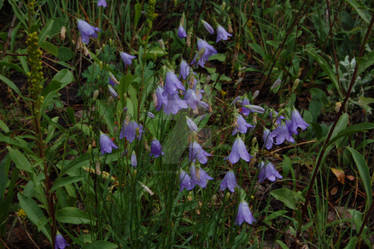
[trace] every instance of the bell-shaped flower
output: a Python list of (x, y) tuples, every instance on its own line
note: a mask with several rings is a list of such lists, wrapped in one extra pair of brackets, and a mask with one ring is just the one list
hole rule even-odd
[(287, 125), (283, 124), (284, 125), (280, 125), (274, 130), (273, 130), (269, 136), (275, 141), (274, 144), (279, 145), (283, 143), (284, 143), (285, 140), (289, 142), (294, 143), (295, 141), (288, 129)]
[(199, 167), (196, 168), (195, 165), (191, 165), (190, 170), (191, 179), (191, 183), (195, 186), (195, 185), (199, 185), (201, 188), (205, 188), (207, 184), (208, 180), (213, 180), (213, 178), (206, 173), (206, 171)]
[(176, 75), (173, 72), (169, 71), (168, 73), (167, 71), (165, 82), (165, 92), (162, 94), (173, 95), (174, 95), (178, 93), (178, 89), (184, 91), (185, 91), (185, 89), (183, 85)]
[(221, 40), (228, 40), (232, 35), (225, 30), (221, 25), (218, 25), (217, 30), (217, 36), (216, 43), (217, 43)]
[(185, 189), (189, 191), (193, 189), (195, 185), (196, 184), (193, 184), (190, 176), (185, 171), (181, 170), (179, 177), (180, 181), (180, 190), (178, 191), (182, 192)]
[(204, 20), (202, 20), (203, 25), (207, 32), (211, 34), (214, 34), (214, 30), (212, 26), (207, 22)]
[(131, 121), (127, 124), (127, 126), (125, 122), (120, 133), (120, 139), (126, 138), (131, 144), (134, 140), (136, 136), (139, 141), (141, 138), (141, 136), (143, 132), (143, 127), (142, 125), (138, 125), (135, 121)]
[(178, 29), (178, 37), (181, 38), (186, 38), (187, 36), (186, 32), (183, 26), (181, 24)]
[(152, 112), (147, 112), (147, 116), (152, 119), (156, 117), (155, 116)]
[(109, 91), (113, 98), (117, 98), (118, 96), (117, 92), (114, 90), (112, 86), (108, 84), (108, 87)]
[(243, 102), (242, 100), (242, 106), (240, 110), (240, 111), (244, 116), (248, 116), (251, 112), (249, 108), (247, 107), (246, 106), (250, 104), (249, 100), (247, 98), (244, 98)]
[[(199, 65), (204, 68), (206, 61), (208, 61), (209, 57), (215, 54), (217, 54), (217, 50), (214, 47), (204, 40), (200, 39), (198, 39), (198, 48), (200, 57), (198, 62), (197, 63)], [(197, 55), (196, 55), (192, 63), (196, 63), (196, 62)]]
[(135, 151), (133, 151), (131, 157), (130, 162), (132, 167), (136, 167), (137, 165), (137, 159)]
[(164, 109), (165, 114), (176, 114), (182, 109), (187, 109), (188, 107), (187, 103), (184, 100), (180, 99), (178, 94), (176, 93), (177, 94), (169, 95), (167, 97), (166, 105), (164, 105)]
[(220, 191), (224, 191), (225, 189), (229, 189), (230, 192), (235, 192), (235, 188), (238, 187), (237, 181), (233, 171), (229, 170), (226, 174), (220, 185)]
[(271, 134), (270, 130), (265, 128), (263, 132), (263, 137), (264, 145), (267, 150), (270, 150), (272, 148), (273, 144), (273, 136)]
[(98, 0), (97, 6), (100, 7), (101, 6), (105, 8), (106, 6), (107, 8), (107, 4), (106, 0)]
[(205, 151), (197, 142), (194, 142), (190, 144), (189, 149), (189, 159), (192, 163), (193, 162), (197, 159), (201, 164), (206, 164), (208, 160), (207, 156), (211, 156), (211, 154)]
[(304, 121), (299, 112), (295, 109), (292, 112), (291, 116), (291, 120), (286, 122), (287, 125), (289, 130), (292, 135), (297, 135), (298, 133), (297, 128), (302, 128), (300, 129), (305, 130), (308, 126), (309, 128), (309, 124)]
[(156, 90), (156, 99), (155, 108), (158, 112), (162, 107), (162, 106), (166, 106), (168, 101), (168, 99), (167, 94), (164, 94), (165, 90), (161, 87), (159, 85)]
[(132, 64), (132, 60), (136, 58), (137, 57), (124, 52), (120, 52), (120, 56), (122, 60), (126, 67), (127, 66)]
[(206, 109), (209, 107), (208, 104), (202, 101), (201, 100), (202, 97), (200, 93), (196, 94), (196, 91), (192, 90), (193, 89), (188, 89), (185, 94), (184, 97), (185, 100), (188, 105), (191, 109), (195, 110), (200, 106)]
[(233, 164), (237, 163), (238, 162), (240, 158), (247, 162), (249, 162), (252, 157), (251, 157), (246, 148), (244, 143), (240, 137), (237, 137), (233, 144), (231, 152), (228, 157), (229, 161)]
[(155, 139), (155, 140), (152, 141), (151, 146), (151, 151), (150, 155), (155, 157), (156, 158), (161, 157), (159, 156), (164, 155), (164, 152), (162, 151), (162, 147), (159, 141)]
[(241, 201), (239, 205), (238, 212), (235, 223), (240, 226), (243, 222), (245, 222), (249, 224), (251, 224), (256, 221), (252, 214), (246, 201)]
[(190, 70), (190, 68), (188, 64), (185, 60), (182, 60), (180, 65), (180, 69), (179, 73), (180, 77), (184, 80), (186, 80), (189, 74)]
[(66, 249), (64, 248), (69, 246), (69, 245), (64, 238), (60, 233), (58, 233), (55, 238), (55, 249)]
[(118, 148), (114, 143), (107, 135), (102, 133), (100, 136), (100, 142), (101, 154), (110, 153), (108, 154), (112, 153), (112, 149), (118, 149)]
[(237, 119), (235, 123), (235, 127), (232, 133), (233, 136), (239, 132), (242, 134), (244, 134), (246, 133), (248, 128), (253, 128), (254, 126), (246, 122), (242, 115), (238, 114)]
[(283, 178), (275, 168), (273, 164), (269, 162), (265, 166), (264, 162), (261, 162), (259, 168), (260, 166), (259, 178), (259, 182), (261, 183), (266, 179), (267, 179), (272, 182), (276, 181), (277, 177), (279, 179), (282, 179)]
[(77, 25), (81, 35), (81, 39), (83, 43), (88, 44), (90, 38), (97, 38), (97, 32), (101, 31), (100, 30), (100, 29), (89, 24), (85, 21), (80, 19), (78, 19), (77, 23), (78, 23)]
[(193, 120), (186, 116), (186, 121), (187, 125), (191, 131), (196, 132), (198, 131), (198, 127), (197, 126)]

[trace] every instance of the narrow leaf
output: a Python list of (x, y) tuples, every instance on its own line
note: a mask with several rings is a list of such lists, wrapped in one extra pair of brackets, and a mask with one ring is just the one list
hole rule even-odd
[(52, 188), (51, 189), (52, 192), (59, 188), (64, 186), (70, 184), (83, 180), (83, 176), (70, 176), (66, 177), (60, 177), (56, 179), (54, 183)]
[(32, 166), (28, 160), (19, 150), (11, 148), (12, 147), (7, 146), (7, 148), (9, 152), (9, 154), (12, 160), (15, 164), (16, 166), (19, 170), (23, 170), (31, 173), (32, 171)]

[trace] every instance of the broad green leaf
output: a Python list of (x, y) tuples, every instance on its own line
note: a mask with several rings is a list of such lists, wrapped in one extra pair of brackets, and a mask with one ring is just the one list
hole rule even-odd
[(336, 135), (335, 135), (333, 139), (332, 138), (328, 144), (329, 145), (333, 144), (336, 140), (344, 136), (348, 136), (358, 132), (363, 132), (372, 129), (374, 129), (374, 123), (360, 123), (358, 124), (352, 125), (343, 130)]
[(209, 57), (209, 61), (213, 60), (217, 60), (221, 62), (225, 62), (226, 58), (226, 55), (221, 53), (216, 53), (218, 54), (215, 54)]
[(344, 249), (355, 249), (356, 247), (356, 246), (358, 239), (355, 235), (354, 237), (351, 237), (348, 243)]
[(266, 55), (265, 56), (265, 52), (261, 46), (255, 43), (251, 43), (247, 44), (258, 54), (261, 55), (262, 59), (264, 59)]
[(107, 241), (101, 241), (99, 240), (84, 246), (83, 249), (115, 249), (119, 247), (115, 244)]
[(10, 132), (9, 131), (9, 129), (7, 125), (1, 120), (0, 121), (0, 128), (6, 133)]
[(28, 160), (19, 150), (11, 148), (12, 147), (7, 146), (7, 148), (9, 152), (9, 154), (12, 160), (15, 164), (16, 166), (19, 170), (23, 170), (31, 173), (32, 171), (32, 166)]
[(372, 51), (366, 54), (362, 57), (358, 59), (359, 63), (358, 74), (359, 75), (365, 71), (368, 68), (374, 64), (374, 51)]
[(347, 148), (351, 153), (359, 172), (360, 177), (363, 183), (366, 194), (367, 195), (366, 208), (369, 208), (372, 202), (372, 190), (371, 185), (370, 172), (367, 164), (364, 157), (357, 151), (351, 147), (347, 147)]
[(56, 212), (56, 217), (57, 221), (62, 223), (77, 224), (92, 224), (93, 222), (94, 221), (90, 220), (88, 214), (84, 212), (84, 211), (75, 207), (64, 207)]
[(14, 82), (9, 79), (6, 77), (0, 74), (0, 80), (4, 82), (7, 86), (17, 93), (20, 97), (24, 97), (23, 96), (19, 89)]
[(71, 83), (74, 79), (73, 73), (70, 71), (66, 69), (63, 69), (56, 73), (52, 80), (53, 81), (57, 81), (61, 83), (61, 88), (62, 88)]
[(74, 55), (72, 50), (70, 48), (66, 47), (59, 47), (58, 49), (57, 58), (62, 61), (67, 61), (72, 59)]
[(55, 45), (47, 41), (44, 41), (39, 43), (39, 46), (47, 52), (56, 57), (58, 56), (58, 47)]
[(289, 249), (289, 247), (283, 242), (279, 240), (276, 240), (276, 243), (283, 249)]
[(355, 10), (362, 19), (368, 24), (369, 24), (370, 20), (370, 13), (369, 13), (367, 8), (362, 4), (358, 2), (355, 0), (346, 0)]
[(83, 180), (83, 176), (68, 176), (66, 177), (60, 177), (55, 180), (53, 185), (51, 189), (52, 192), (56, 190), (56, 189), (67, 185), (70, 184), (81, 181)]
[(270, 193), (274, 198), (282, 202), (283, 202), (284, 205), (291, 209), (295, 210), (296, 208), (296, 206), (299, 201), (303, 201), (304, 199), (301, 193), (300, 192), (296, 192), (287, 188), (281, 188), (271, 191)]

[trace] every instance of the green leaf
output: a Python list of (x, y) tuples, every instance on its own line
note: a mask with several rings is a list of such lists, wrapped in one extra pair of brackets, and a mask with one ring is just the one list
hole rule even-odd
[(226, 58), (226, 55), (221, 53), (216, 53), (218, 54), (215, 54), (209, 57), (209, 61), (213, 60), (217, 60), (221, 62), (225, 62)]
[(67, 69), (62, 69), (54, 75), (53, 79), (49, 83), (43, 90), (43, 96), (46, 98), (49, 93), (53, 92), (57, 92), (65, 87), (72, 82), (73, 82), (74, 78), (72, 72)]
[(370, 20), (370, 13), (369, 13), (367, 8), (363, 5), (355, 0), (346, 0), (355, 10), (362, 19), (368, 24), (369, 24)]
[(359, 66), (358, 71), (358, 75), (359, 75), (365, 71), (368, 68), (374, 64), (374, 51), (372, 51), (366, 54), (362, 57), (358, 59)]
[(329, 145), (333, 144), (336, 140), (342, 137), (351, 135), (358, 132), (363, 132), (372, 129), (374, 129), (374, 123), (361, 123), (353, 125), (352, 125), (339, 132), (337, 135), (335, 135), (333, 139), (332, 138), (328, 144)]
[(119, 247), (115, 244), (110, 242), (99, 240), (84, 246), (83, 249), (115, 249)]
[(90, 220), (88, 214), (84, 212), (84, 211), (75, 207), (64, 207), (56, 212), (56, 217), (57, 221), (62, 223), (77, 224), (92, 224), (93, 222), (94, 221)]
[(276, 243), (280, 245), (279, 246), (283, 249), (289, 249), (289, 247), (283, 242), (279, 240), (276, 240)]
[(287, 188), (281, 188), (271, 191), (270, 193), (274, 198), (282, 202), (283, 202), (284, 205), (291, 209), (295, 210), (296, 208), (296, 206), (299, 201), (303, 201), (304, 199), (301, 193), (300, 192), (296, 192)]
[(15, 84), (15, 83), (6, 77), (0, 74), (0, 80), (4, 82), (7, 86), (17, 93), (20, 97), (24, 97), (23, 96), (20, 91), (18, 87)]
[(57, 58), (62, 61), (67, 61), (72, 59), (74, 55), (72, 50), (70, 48), (64, 47), (59, 47), (58, 50), (57, 54)]
[(47, 52), (56, 57), (58, 56), (58, 47), (51, 43), (47, 41), (43, 41), (39, 43), (39, 46)]
[(372, 202), (372, 192), (371, 185), (370, 172), (367, 164), (364, 157), (357, 151), (351, 147), (347, 147), (347, 148), (351, 153), (359, 172), (361, 180), (362, 180), (367, 197), (366, 202), (366, 208), (369, 208)]
[(11, 148), (12, 147), (7, 146), (7, 148), (9, 152), (9, 154), (12, 160), (16, 165), (16, 166), (19, 170), (23, 170), (28, 172), (31, 173), (32, 171), (32, 166), (28, 160), (19, 150)]
[(355, 236), (351, 238), (348, 243), (344, 249), (355, 249), (356, 247), (356, 245), (358, 240), (359, 239)]
[(9, 129), (7, 125), (1, 120), (0, 121), (0, 128), (6, 133), (10, 132), (9, 131)]
[(52, 188), (51, 189), (52, 192), (56, 190), (56, 189), (64, 186), (70, 184), (81, 181), (83, 180), (83, 176), (69, 176), (67, 177), (60, 177), (55, 180)]

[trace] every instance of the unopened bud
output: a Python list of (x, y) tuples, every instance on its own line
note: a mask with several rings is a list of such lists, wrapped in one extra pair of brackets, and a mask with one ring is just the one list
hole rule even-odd
[(60, 31), (60, 37), (62, 41), (64, 41), (66, 36), (66, 27), (64, 26), (63, 25)]
[(99, 90), (95, 90), (93, 94), (93, 100), (96, 100), (99, 94)]

